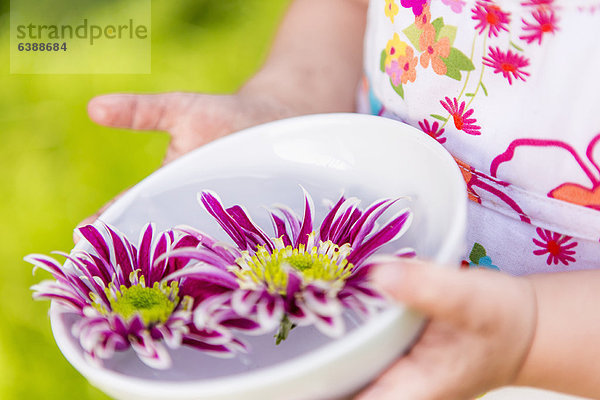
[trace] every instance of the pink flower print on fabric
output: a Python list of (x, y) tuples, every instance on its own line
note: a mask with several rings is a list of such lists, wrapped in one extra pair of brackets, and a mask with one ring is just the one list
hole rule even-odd
[(553, 6), (554, 0), (527, 0), (529, 1), (525, 1), (521, 2), (521, 5), (525, 7), (534, 7), (538, 9), (549, 9), (553, 8)]
[(466, 2), (462, 0), (442, 0), (442, 3), (446, 5), (447, 6), (449, 6), (454, 13), (460, 13), (464, 10), (463, 9), (466, 4)]
[(386, 67), (386, 72), (390, 79), (393, 85), (396, 86), (400, 85), (402, 82), (402, 75), (404, 71), (403, 70), (400, 66), (398, 60), (392, 60), (390, 64)]
[(510, 22), (510, 13), (502, 11), (501, 8), (491, 1), (487, 0), (488, 1), (478, 1), (472, 11), (473, 14), (472, 19), (478, 22), (475, 28), (481, 34), (488, 28), (488, 37), (496, 36), (497, 37), (501, 30), (508, 32), (508, 25)]
[(422, 123), (420, 120), (418, 123), (422, 131), (436, 140), (441, 144), (446, 143), (446, 137), (441, 137), (446, 129), (440, 127), (439, 122), (435, 121), (430, 125), (429, 121), (423, 119)]
[(490, 47), (488, 55), (482, 61), (483, 65), (494, 68), (494, 73), (501, 73), (508, 81), (512, 85), (513, 78), (525, 81), (525, 76), (531, 75), (521, 69), (529, 66), (529, 60), (522, 56), (509, 50), (505, 53), (497, 47), (495, 48)]
[(541, 44), (543, 36), (547, 34), (554, 34), (558, 29), (558, 19), (553, 10), (537, 10), (531, 14), (535, 21), (533, 22), (529, 22), (522, 18), (524, 35), (519, 36), (520, 39), (525, 41), (529, 44), (537, 40), (538, 44)]
[(450, 99), (449, 97), (445, 97), (445, 101), (440, 101), (441, 105), (443, 106), (453, 119), (454, 124), (457, 129), (471, 135), (481, 135), (481, 127), (473, 123), (478, 121), (474, 118), (469, 118), (474, 112), (472, 108), (465, 111), (466, 105), (465, 101), (461, 101), (460, 106), (456, 98)]
[(428, 3), (428, 0), (401, 0), (401, 3), (402, 7), (407, 8), (411, 8), (415, 16), (417, 16), (421, 15), (423, 11), (423, 7)]
[(572, 241), (572, 237), (564, 235), (537, 227), (536, 232), (541, 240), (534, 238), (532, 239), (533, 243), (540, 247), (540, 249), (532, 251), (534, 255), (539, 256), (548, 255), (546, 261), (547, 265), (555, 264), (556, 265), (560, 262), (565, 265), (576, 261), (573, 256), (577, 253), (572, 249), (578, 245), (577, 241)]

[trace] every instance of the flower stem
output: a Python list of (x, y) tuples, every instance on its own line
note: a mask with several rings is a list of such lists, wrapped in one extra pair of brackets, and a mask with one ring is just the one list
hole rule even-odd
[(297, 326), (291, 322), (288, 317), (286, 313), (282, 319), (278, 331), (274, 337), (276, 338), (276, 345), (279, 345), (282, 341), (286, 340), (291, 330)]
[[(476, 88), (468, 103), (467, 103), (465, 108), (468, 110), (470, 105), (473, 101), (477, 94), (482, 83), (483, 74), (485, 69), (485, 64), (484, 66), (482, 62), (482, 68), (480, 74), (478, 83)], [(485, 56), (485, 52), (487, 44), (487, 37), (484, 37), (483, 46), (483, 53)]]
[[(468, 71), (467, 75), (466, 76), (465, 82), (461, 91), (457, 99), (458, 102), (461, 98), (464, 92), (469, 81), (470, 76), (472, 71)], [(473, 62), (474, 52), (477, 35), (475, 35), (472, 43), (471, 50), (470, 58), (471, 62)]]

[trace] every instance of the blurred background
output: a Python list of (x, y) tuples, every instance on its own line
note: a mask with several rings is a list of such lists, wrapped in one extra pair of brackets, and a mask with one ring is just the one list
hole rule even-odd
[[(212, 93), (233, 92), (259, 67), (266, 55), (274, 33), (289, 0), (152, 0), (152, 74), (145, 75), (10, 75), (9, 70), (9, 0), (0, 0), (0, 173), (0, 353), (0, 399), (107, 399), (104, 395), (89, 385), (63, 358), (53, 340), (48, 317), (49, 302), (33, 302), (29, 286), (50, 276), (41, 270), (32, 277), (31, 266), (21, 259), (29, 253), (48, 253), (54, 250), (69, 251), (72, 247), (72, 230), (82, 219), (91, 214), (118, 193), (140, 181), (159, 166), (168, 142), (167, 134), (126, 131), (95, 126), (87, 117), (86, 105), (90, 98), (103, 93), (124, 92), (152, 93), (166, 91), (194, 91)], [(117, 0), (89, 1), (89, 14), (110, 12)], [(126, 1), (136, 8), (136, 0), (118, 0), (121, 4)], [(60, 9), (61, 0), (53, 2)]]

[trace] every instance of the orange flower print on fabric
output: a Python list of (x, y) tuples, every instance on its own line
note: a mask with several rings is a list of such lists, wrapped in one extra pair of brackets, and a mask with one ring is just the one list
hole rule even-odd
[(394, 22), (394, 17), (398, 14), (399, 10), (399, 8), (395, 1), (396, 0), (386, 0), (385, 9), (385, 15), (390, 19), (393, 24)]
[(424, 27), (428, 26), (433, 28), (433, 27), (430, 22), (431, 22), (431, 14), (429, 4), (426, 4), (423, 8), (422, 12), (420, 15), (416, 15), (415, 18), (415, 26), (420, 29), (424, 29)]
[(402, 84), (406, 84), (408, 81), (413, 82), (416, 80), (416, 67), (418, 63), (418, 57), (414, 56), (414, 51), (412, 47), (408, 46), (406, 49), (406, 54), (398, 58), (398, 64), (401, 70), (402, 70), (401, 81)]
[(424, 68), (428, 67), (430, 62), (435, 73), (439, 75), (445, 75), (447, 72), (447, 67), (442, 58), (448, 58), (450, 51), (450, 42), (448, 37), (441, 37), (436, 43), (436, 32), (432, 25), (428, 25), (421, 35), (419, 42), (420, 48), (423, 52), (420, 57), (420, 63)]

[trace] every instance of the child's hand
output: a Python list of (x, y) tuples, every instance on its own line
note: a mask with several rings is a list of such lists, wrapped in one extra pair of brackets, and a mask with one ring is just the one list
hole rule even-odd
[[(244, 89), (237, 94), (231, 95), (212, 95), (180, 92), (149, 95), (123, 94), (111, 94), (97, 97), (91, 100), (88, 106), (88, 112), (92, 120), (99, 124), (107, 126), (140, 130), (155, 130), (169, 132), (171, 139), (164, 161), (167, 163), (202, 145), (233, 132), (262, 123), (298, 115), (307, 112), (293, 104), (288, 104), (285, 100), (264, 92), (256, 93)], [(104, 206), (95, 214), (82, 221), (80, 225), (91, 223), (120, 196), (117, 196)], [(78, 237), (74, 235), (74, 241), (78, 242)]]
[(140, 130), (153, 130), (169, 132), (171, 139), (165, 159), (166, 163), (204, 144), (235, 131), (265, 122), (299, 114), (280, 100), (266, 94), (258, 94), (242, 92), (234, 95), (211, 95), (179, 92), (149, 95), (115, 94), (100, 96), (91, 100), (88, 106), (88, 112), (92, 120), (99, 124), (107, 126)]
[(459, 270), (433, 267), (424, 263), (404, 261), (396, 264), (384, 265), (375, 270), (373, 277), (375, 284), (395, 299), (427, 315), (430, 319), (419, 340), (405, 357), (401, 358), (370, 386), (356, 398), (362, 400), (460, 400), (471, 399), (493, 388), (514, 383), (527, 356), (533, 339), (536, 322), (536, 305), (535, 294), (530, 281), (524, 278), (515, 278), (496, 272), (480, 270)]
[[(171, 142), (164, 162), (168, 162), (187, 152), (213, 140), (238, 130), (269, 121), (303, 114), (330, 112), (352, 112), (355, 105), (355, 90), (362, 75), (362, 45), (367, 9), (367, 0), (299, 0), (292, 1), (282, 22), (268, 57), (261, 69), (236, 95), (210, 95), (190, 93), (173, 93), (153, 95), (136, 95), (116, 94), (97, 97), (89, 102), (88, 111), (91, 119), (102, 125), (145, 130), (161, 130), (171, 133)], [(100, 212), (81, 223), (92, 222)]]

